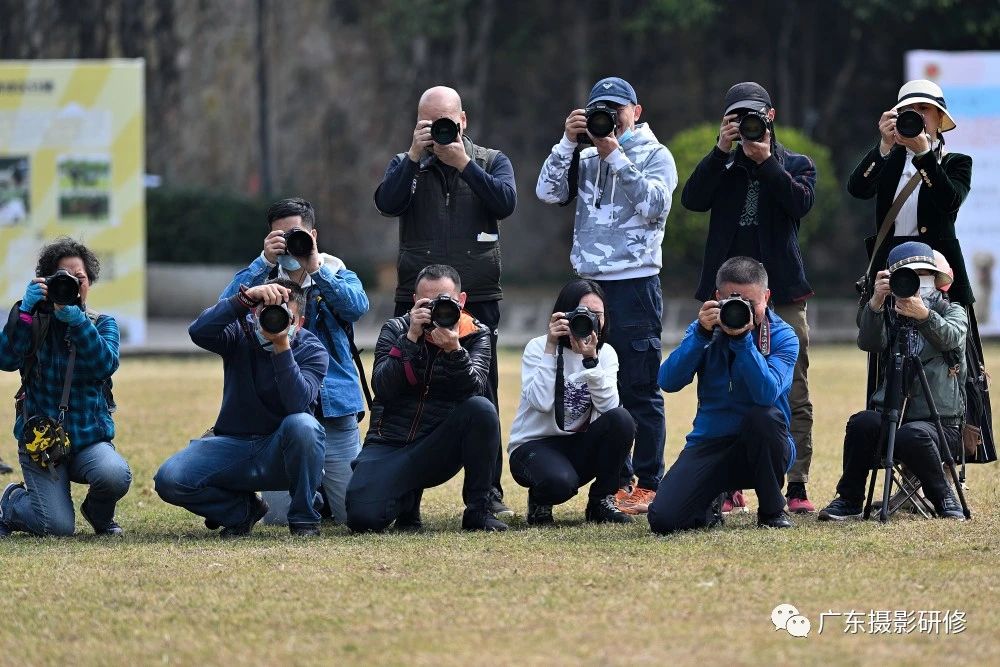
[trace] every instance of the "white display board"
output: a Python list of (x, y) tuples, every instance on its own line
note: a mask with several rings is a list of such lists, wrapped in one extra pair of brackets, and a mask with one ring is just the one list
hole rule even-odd
[(956, 230), (963, 250), (971, 283), (976, 299), (976, 313), (982, 335), (1000, 335), (1000, 52), (973, 51), (963, 52), (911, 51), (906, 56), (906, 80), (927, 79), (936, 82), (943, 90), (949, 112), (956, 121), (957, 128), (945, 134), (947, 150), (967, 154), (973, 158), (972, 190), (959, 211)]

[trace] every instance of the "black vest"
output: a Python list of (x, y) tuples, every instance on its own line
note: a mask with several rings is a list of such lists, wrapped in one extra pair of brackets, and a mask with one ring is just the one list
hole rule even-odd
[[(433, 156), (423, 159), (411, 186), (411, 201), (399, 218), (400, 237), (395, 301), (410, 303), (415, 290), (415, 279), (420, 270), (431, 264), (448, 264), (458, 271), (469, 302), (498, 300), (502, 298), (500, 282), (501, 259), (498, 241), (478, 241), (479, 234), (498, 235), (498, 225), (496, 220), (455, 169), (441, 163)], [(498, 151), (474, 145), (467, 137), (463, 137), (467, 155), (488, 173)], [(402, 159), (410, 159), (402, 153)]]

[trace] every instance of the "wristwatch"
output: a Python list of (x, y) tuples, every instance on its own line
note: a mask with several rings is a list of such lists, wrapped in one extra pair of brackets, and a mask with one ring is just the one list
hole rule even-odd
[(587, 369), (592, 369), (598, 366), (598, 361), (597, 357), (585, 357), (582, 362), (584, 367)]

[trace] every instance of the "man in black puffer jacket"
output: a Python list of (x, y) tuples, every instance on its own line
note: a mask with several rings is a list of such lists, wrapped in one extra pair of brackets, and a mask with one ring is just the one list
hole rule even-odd
[(456, 321), (447, 321), (448, 310), (457, 315), (466, 298), (457, 270), (447, 265), (432, 265), (422, 269), (416, 280), (413, 308), (406, 315), (389, 320), (382, 328), (376, 347), (372, 381), (375, 397), (369, 428), (346, 495), (347, 525), (355, 532), (384, 530), (394, 520), (396, 529), (418, 529), (421, 525), (419, 505), (423, 489), (443, 484), (465, 468), (463, 496), (466, 506), (462, 524), (465, 530), (503, 531), (507, 527), (489, 511), (491, 480), (500, 437), (497, 410), (486, 397), (491, 356), (490, 330), (462, 310)]

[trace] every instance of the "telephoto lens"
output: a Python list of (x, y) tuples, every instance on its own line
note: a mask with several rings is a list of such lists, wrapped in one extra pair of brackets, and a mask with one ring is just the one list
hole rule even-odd
[(445, 328), (451, 328), (459, 321), (461, 313), (461, 308), (458, 302), (446, 293), (442, 293), (437, 298), (433, 300), (429, 306), (431, 311), (431, 321), (436, 327)]
[(750, 323), (753, 319), (753, 315), (752, 304), (737, 293), (733, 293), (730, 297), (719, 302), (720, 312), (720, 321), (726, 327), (733, 330), (741, 329)]
[(584, 306), (578, 306), (575, 310), (567, 314), (570, 331), (573, 337), (579, 339), (585, 339), (599, 329), (599, 323), (596, 314), (588, 308)]
[(599, 138), (607, 137), (614, 133), (617, 127), (617, 109), (603, 102), (598, 102), (589, 106), (585, 109), (586, 123), (588, 132), (593, 136)]
[(890, 289), (893, 295), (898, 298), (908, 298), (918, 293), (920, 285), (920, 278), (915, 270), (904, 266), (897, 269), (891, 272), (889, 280)]
[(435, 143), (443, 145), (454, 143), (458, 137), (459, 133), (459, 125), (448, 117), (443, 117), (434, 121), (431, 126), (431, 137)]
[(286, 253), (294, 257), (309, 257), (313, 250), (313, 239), (310, 233), (300, 228), (296, 228), (285, 232), (284, 237), (286, 248)]
[(80, 304), (79, 284), (79, 280), (64, 269), (60, 269), (51, 276), (45, 278), (45, 282), (48, 289), (48, 299), (51, 303), (64, 306), (69, 305)]
[(273, 335), (281, 333), (289, 328), (291, 321), (291, 314), (286, 304), (279, 305), (268, 305), (263, 307), (258, 316), (258, 320), (261, 327), (265, 332)]
[(909, 109), (899, 113), (896, 119), (896, 131), (902, 136), (906, 138), (913, 138), (923, 133), (925, 128), (923, 116), (919, 112)]
[(764, 138), (767, 130), (768, 122), (766, 115), (760, 112), (754, 111), (750, 111), (739, 118), (739, 132), (742, 138), (748, 141), (759, 141)]

